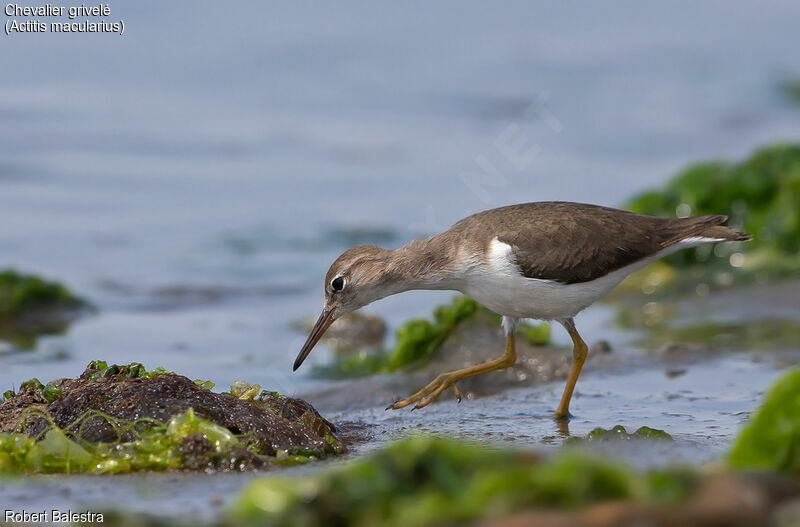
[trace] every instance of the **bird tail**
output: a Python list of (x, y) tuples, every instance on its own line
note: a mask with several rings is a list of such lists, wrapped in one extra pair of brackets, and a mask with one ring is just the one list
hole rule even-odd
[(753, 238), (750, 234), (737, 231), (729, 227), (720, 224), (727, 221), (728, 217), (724, 215), (709, 215), (678, 219), (671, 220), (673, 232), (671, 236), (662, 242), (662, 246), (666, 247), (674, 244), (689, 238), (697, 237), (706, 238), (710, 241), (712, 240), (725, 241), (748, 241)]
[(700, 233), (704, 237), (734, 241), (749, 241), (752, 239), (752, 235), (748, 233), (740, 232), (726, 226), (717, 225), (717, 226), (711, 227)]

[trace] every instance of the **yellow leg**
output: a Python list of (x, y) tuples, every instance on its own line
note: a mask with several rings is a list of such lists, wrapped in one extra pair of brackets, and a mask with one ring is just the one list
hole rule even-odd
[(583, 365), (588, 354), (588, 348), (575, 327), (573, 319), (569, 318), (561, 322), (571, 337), (573, 342), (573, 362), (560, 403), (554, 415), (557, 419), (565, 419), (569, 417), (569, 405), (575, 386)]
[(443, 391), (452, 386), (459, 401), (460, 401), (460, 394), (456, 386), (457, 381), (483, 373), (506, 368), (512, 366), (516, 361), (515, 337), (513, 333), (507, 335), (505, 352), (501, 357), (482, 364), (441, 374), (436, 379), (414, 394), (391, 405), (386, 409), (400, 409), (417, 402), (413, 409), (423, 408), (435, 400)]

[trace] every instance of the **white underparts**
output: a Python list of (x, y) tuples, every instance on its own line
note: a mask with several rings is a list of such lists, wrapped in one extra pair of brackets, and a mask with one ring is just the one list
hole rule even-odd
[(517, 318), (507, 316), (503, 316), (501, 324), (503, 328), (505, 335), (510, 335), (515, 333), (520, 320)]
[(667, 249), (671, 249), (677, 246), (677, 248), (673, 251), (697, 246), (705, 243), (709, 243), (727, 241), (723, 238), (692, 237), (690, 237), (683, 240), (677, 244)]

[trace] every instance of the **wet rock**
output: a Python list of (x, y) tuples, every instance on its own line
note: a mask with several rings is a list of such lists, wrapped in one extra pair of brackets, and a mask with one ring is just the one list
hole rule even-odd
[(54, 426), (68, 435), (92, 443), (124, 443), (138, 440), (141, 431), (158, 423), (173, 422), (175, 417), (192, 412), (188, 419), (192, 423), (209, 422), (237, 438), (242, 448), (225, 450), (225, 459), (209, 455), (208, 438), (191, 434), (182, 438), (179, 450), (185, 461), (183, 468), (196, 469), (209, 466), (258, 468), (264, 464), (257, 456), (322, 456), (341, 452), (345, 449), (337, 437), (334, 425), (327, 421), (308, 402), (271, 392), (264, 392), (247, 400), (222, 393), (214, 393), (199, 383), (180, 375), (159, 370), (148, 372), (137, 364), (122, 367), (93, 362), (78, 379), (62, 379), (46, 386), (34, 380), (24, 384), (19, 392), (0, 405), (0, 432), (26, 432), (28, 436), (40, 439)]
[(666, 376), (671, 379), (679, 377), (684, 375), (689, 371), (685, 368), (673, 368), (665, 370), (665, 374)]
[(800, 525), (800, 498), (795, 498), (779, 505), (772, 515), (773, 519), (772, 525), (779, 527), (788, 527)]
[[(365, 349), (377, 349), (381, 347), (387, 331), (385, 322), (380, 317), (356, 313), (349, 313), (336, 320), (326, 332), (321, 340), (339, 355), (347, 355)], [(314, 325), (315, 319), (307, 319), (292, 325), (300, 331), (307, 334)]]
[(635, 431), (630, 433), (621, 425), (617, 425), (608, 430), (601, 428), (594, 428), (585, 438), (575, 437), (570, 437), (566, 442), (572, 444), (579, 444), (585, 441), (623, 441), (642, 440), (673, 441), (672, 437), (665, 431), (644, 426), (640, 427)]
[(696, 355), (699, 353), (709, 353), (715, 350), (714, 348), (707, 345), (694, 343), (673, 341), (666, 343), (659, 348), (656, 353), (663, 358), (676, 358)]
[(599, 340), (593, 343), (590, 349), (590, 354), (611, 353), (613, 349), (610, 342), (603, 339), (604, 340)]
[(800, 340), (800, 322), (788, 319), (760, 318), (756, 320), (744, 320), (728, 323), (707, 322), (680, 326), (664, 325), (648, 328), (647, 336), (637, 342), (643, 346), (651, 349), (661, 345), (661, 350), (669, 350), (676, 345), (689, 346), (697, 351), (718, 349), (731, 350), (777, 350), (794, 348)]
[(38, 419), (37, 410), (45, 411), (48, 405), (43, 393), (44, 386), (35, 378), (20, 385), (19, 393), (14, 394), (12, 390), (6, 393), (6, 400), (0, 406), (0, 432), (9, 433), (26, 430)]
[[(262, 453), (274, 455), (280, 450), (326, 451), (327, 447), (323, 435), (334, 433), (334, 427), (323, 419), (306, 403), (288, 398), (269, 395), (253, 403), (206, 390), (184, 376), (172, 374), (162, 374), (153, 379), (128, 379), (115, 376), (93, 380), (81, 379), (71, 384), (65, 394), (47, 408), (55, 424), (64, 429), (91, 409), (115, 418), (129, 421), (146, 418), (164, 422), (192, 407), (198, 415), (226, 428), (235, 434), (249, 434)], [(118, 431), (104, 418), (99, 417), (86, 420), (81, 428), (80, 436), (89, 442), (114, 441), (118, 439)], [(43, 419), (39, 419), (28, 431), (31, 436), (39, 435), (49, 424)], [(300, 420), (306, 412), (310, 412), (317, 427), (313, 429)], [(295, 410), (285, 414), (282, 409), (293, 409), (301, 407), (306, 411), (301, 413)], [(132, 440), (123, 433), (123, 440)]]
[(260, 469), (266, 466), (265, 460), (248, 449), (238, 449), (232, 454), (220, 455), (211, 440), (203, 434), (197, 433), (188, 436), (183, 439), (178, 449), (182, 459), (182, 469), (186, 470), (201, 471), (238, 471)]

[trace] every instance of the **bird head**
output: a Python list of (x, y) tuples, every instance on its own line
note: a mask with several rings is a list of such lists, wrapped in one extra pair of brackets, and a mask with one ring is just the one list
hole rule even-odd
[(389, 294), (386, 287), (385, 274), (385, 255), (391, 251), (372, 245), (361, 245), (349, 249), (336, 259), (327, 272), (324, 284), (324, 303), (323, 310), (296, 359), (293, 368), (296, 371), (331, 324), (341, 316), (364, 306)]

